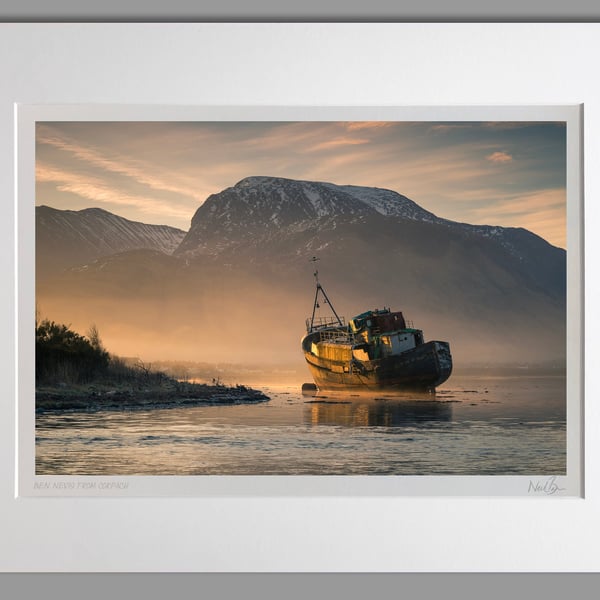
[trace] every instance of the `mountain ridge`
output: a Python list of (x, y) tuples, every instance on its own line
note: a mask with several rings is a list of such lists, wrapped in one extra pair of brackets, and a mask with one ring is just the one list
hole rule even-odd
[(347, 185), (264, 176), (250, 176), (216, 194), (212, 194), (196, 211), (192, 218), (190, 228), (173, 255), (192, 256), (200, 254), (218, 254), (232, 245), (236, 246), (249, 236), (265, 236), (268, 232), (281, 231), (293, 233), (305, 230), (317, 229), (321, 224), (334, 229), (337, 221), (359, 221), (376, 213), (385, 217), (403, 220), (427, 222), (454, 229), (461, 229), (465, 234), (494, 238), (512, 253), (519, 255), (519, 241), (524, 230), (550, 245), (547, 241), (526, 229), (496, 225), (476, 225), (448, 220), (437, 216), (398, 192), (384, 188)]
[(310, 257), (319, 256), (319, 272), (338, 313), (350, 316), (385, 304), (405, 313), (432, 338), (450, 341), (457, 363), (473, 360), (538, 362), (565, 358), (566, 253), (526, 229), (458, 223), (435, 216), (407, 198), (390, 190), (252, 176), (210, 197), (195, 211), (191, 227), (171, 256), (154, 249), (132, 250), (91, 260), (82, 268), (72, 269), (37, 288), (45, 311), (86, 328), (93, 321), (111, 338), (111, 346), (130, 354), (167, 358), (236, 362), (255, 361), (257, 350), (265, 361), (298, 356), (297, 342), (314, 292)]
[(97, 207), (87, 208), (77, 211), (56, 209), (46, 205), (38, 205), (36, 209), (36, 238), (38, 275), (48, 274), (108, 255), (129, 250), (146, 248), (172, 254), (184, 237), (186, 232), (170, 226), (162, 225), (154, 225), (133, 221)]

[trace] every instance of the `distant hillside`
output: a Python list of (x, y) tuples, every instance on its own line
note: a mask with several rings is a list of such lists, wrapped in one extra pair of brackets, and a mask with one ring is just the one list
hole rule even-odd
[(172, 227), (161, 225), (150, 225), (129, 220), (98, 208), (90, 208), (78, 211), (60, 210), (45, 206), (37, 206), (36, 211), (36, 254), (38, 279), (62, 269), (84, 264), (99, 257), (134, 249), (149, 249), (171, 254), (185, 237), (185, 232)]

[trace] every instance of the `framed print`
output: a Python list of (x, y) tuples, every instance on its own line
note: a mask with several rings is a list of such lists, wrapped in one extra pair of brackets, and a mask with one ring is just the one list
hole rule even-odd
[[(18, 323), (35, 330), (35, 375), (22, 364), (19, 405), (20, 420), (19, 493), (27, 495), (151, 495), (236, 493), (269, 494), (581, 495), (581, 402), (579, 345), (566, 342), (580, 340), (580, 292), (567, 286), (567, 268), (576, 275), (580, 257), (580, 107), (280, 108), (195, 109), (178, 107), (18, 107), (19, 182), (18, 226), (23, 235), (35, 230), (35, 299), (26, 297), (34, 278), (23, 275), (19, 283), (19, 309), (36, 304)], [(397, 191), (403, 185), (430, 200), (427, 209)], [(35, 224), (25, 199), (35, 182)], [(198, 177), (210, 191), (200, 195), (194, 186)], [(22, 330), (23, 348), (34, 339)], [(432, 342), (422, 329), (437, 330)]]
[[(495, 559), (501, 570), (582, 569), (596, 560), (582, 550), (595, 526), (590, 428), (595, 412), (584, 401), (584, 249), (584, 203), (596, 181), (586, 168), (595, 153), (593, 84), (580, 75), (586, 57), (563, 46), (543, 55), (531, 50), (574, 35), (593, 47), (592, 28), (465, 25), (466, 47), (480, 49), (453, 62), (435, 47), (411, 61), (402, 52), (426, 34), (449, 40), (464, 26), (176, 25), (170, 26), (66, 26), (67, 38), (59, 40), (60, 26), (39, 29), (57, 53), (28, 67), (53, 93), (46, 96), (18, 78), (19, 97), (9, 95), (11, 142), (6, 148), (15, 238), (14, 330), (14, 403), (4, 409), (13, 424), (6, 501), (11, 510), (39, 525), (44, 505), (60, 515), (52, 525), (78, 536), (68, 520), (69, 506), (87, 533), (119, 528), (129, 547), (149, 538), (148, 520), (176, 513), (162, 551), (143, 551), (135, 560), (89, 548), (80, 570), (490, 570)], [(318, 510), (315, 539), (349, 539), (344, 524), (373, 511), (391, 523), (374, 557), (304, 555), (304, 528)], [(330, 72), (348, 61), (336, 53), (309, 77), (296, 50), (310, 38), (327, 47), (334, 39), (353, 54), (352, 31), (374, 41), (358, 63), (359, 90), (350, 102), (341, 102), (351, 83)], [(64, 43), (85, 37), (86, 67), (105, 73), (106, 89), (86, 72), (79, 88), (68, 77)], [(536, 70), (520, 73), (493, 52), (493, 44), (509, 31), (519, 51), (532, 54)], [(384, 56), (381, 39), (391, 46), (405, 77), (376, 78), (367, 59)], [(107, 31), (129, 61), (103, 63), (97, 42)], [(247, 549), (273, 539), (276, 530), (293, 550), (285, 556), (269, 548), (249, 556)], [(37, 550), (20, 564), (77, 565), (75, 557), (47, 557)], [(496, 78), (483, 80), (482, 56), (513, 85), (510, 92)], [(278, 74), (282, 89), (265, 103), (265, 73)], [(189, 65), (172, 67), (188, 55), (207, 80), (190, 86)], [(456, 552), (429, 551), (423, 527)], [(481, 556), (485, 531), (506, 554)], [(559, 557), (550, 550), (553, 540), (572, 547), (579, 535), (581, 548)], [(131, 33), (152, 42), (148, 55), (137, 54), (130, 41)], [(361, 544), (373, 541), (376, 531), (360, 521)], [(558, 69), (573, 91), (568, 95), (549, 75)], [(237, 76), (210, 86), (216, 67)], [(466, 550), (457, 533), (462, 524), (475, 541)], [(279, 41), (285, 53), (275, 57), (261, 52)], [(550, 545), (532, 552), (534, 530)], [(6, 29), (16, 40), (19, 30), (38, 31), (34, 25)], [(216, 552), (236, 538), (234, 555)], [(204, 531), (202, 542), (183, 533), (191, 522), (190, 532)], [(256, 52), (239, 60), (239, 47), (253, 47)], [(130, 525), (121, 510), (139, 515)], [(296, 96), (300, 81), (311, 86)]]

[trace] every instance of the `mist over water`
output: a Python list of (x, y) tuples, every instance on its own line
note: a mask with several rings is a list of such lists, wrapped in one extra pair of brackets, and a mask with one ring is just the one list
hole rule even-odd
[[(300, 347), (300, 339), (305, 332), (305, 318), (311, 314), (313, 289), (309, 280), (303, 292), (291, 293), (286, 283), (262, 287), (252, 284), (219, 291), (210, 282), (207, 289), (181, 295), (169, 292), (158, 298), (136, 295), (132, 297), (107, 295), (87, 289), (83, 292), (64, 287), (57, 296), (38, 293), (38, 301), (42, 316), (58, 322), (70, 324), (75, 331), (86, 332), (92, 323), (97, 325), (104, 344), (111, 352), (120, 356), (136, 356), (145, 361), (192, 361), (216, 363), (221, 362), (302, 369), (304, 364)], [(468, 323), (453, 316), (428, 312), (416, 302), (402, 302), (402, 295), (382, 294), (379, 300), (372, 299), (348, 301), (342, 293), (338, 301), (328, 289), (338, 313), (348, 319), (365, 310), (386, 307), (401, 311), (416, 327), (424, 330), (425, 340), (449, 341), (455, 364), (487, 363), (494, 365), (510, 362), (532, 364), (545, 362), (564, 363), (564, 327), (548, 320), (541, 326), (522, 326), (530, 315), (506, 316), (499, 313), (493, 318), (479, 319)], [(502, 338), (498, 337), (498, 323), (504, 324)]]
[(298, 345), (306, 317), (311, 314), (314, 292), (313, 265), (308, 259), (317, 254), (320, 280), (339, 314), (349, 319), (367, 310), (386, 307), (402, 311), (415, 327), (424, 330), (426, 340), (449, 341), (456, 364), (483, 361), (491, 363), (565, 361), (565, 302), (564, 251), (557, 254), (540, 239), (537, 251), (522, 248), (523, 260), (486, 238), (468, 236), (460, 228), (453, 233), (445, 226), (385, 219), (378, 214), (363, 222), (340, 220), (315, 223), (311, 230), (257, 229), (256, 236), (245, 234), (233, 240), (226, 238), (227, 231), (216, 232), (210, 254), (170, 255), (146, 249), (118, 253), (57, 273), (37, 272), (36, 299), (43, 318), (72, 324), (74, 330), (85, 331), (94, 322), (98, 327), (106, 347), (115, 354), (139, 357), (146, 361), (171, 360), (265, 364), (292, 363), (301, 355)]
[(383, 393), (373, 396), (322, 393), (314, 397), (301, 395), (299, 383), (261, 386), (272, 400), (260, 405), (218, 406), (139, 411), (39, 414), (36, 419), (36, 474), (74, 475), (478, 475), (561, 475), (566, 473), (566, 397), (564, 376), (533, 376), (524, 374), (507, 376), (476, 375), (452, 377), (435, 395), (394, 397)]

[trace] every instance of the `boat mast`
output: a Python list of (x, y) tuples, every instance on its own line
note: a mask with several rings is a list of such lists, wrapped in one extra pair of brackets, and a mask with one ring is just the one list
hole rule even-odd
[[(320, 292), (323, 296), (325, 303), (328, 304), (332, 311), (339, 324), (339, 325), (343, 327), (343, 323), (334, 308), (325, 291), (319, 281), (318, 276), (318, 269), (315, 268), (315, 270), (313, 274), (315, 278), (316, 288), (315, 297), (313, 305), (313, 309), (311, 318), (310, 327), (312, 332), (314, 322), (316, 309), (320, 307), (318, 300), (319, 298), (319, 294)], [(309, 261), (314, 263), (320, 259), (316, 257), (312, 257)]]

